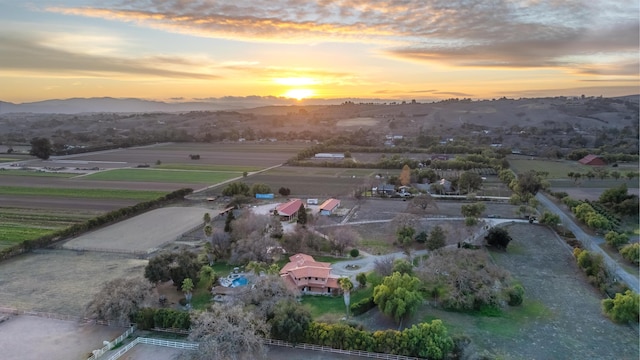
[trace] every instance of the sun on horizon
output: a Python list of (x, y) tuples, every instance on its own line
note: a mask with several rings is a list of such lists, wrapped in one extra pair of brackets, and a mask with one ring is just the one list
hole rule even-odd
[(284, 97), (297, 99), (299, 101), (308, 98), (312, 97), (314, 95), (314, 91), (310, 89), (289, 89), (284, 95)]

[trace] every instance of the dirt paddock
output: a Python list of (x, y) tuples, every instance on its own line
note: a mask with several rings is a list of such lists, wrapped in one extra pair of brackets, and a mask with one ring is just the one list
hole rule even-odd
[(211, 209), (195, 207), (167, 207), (148, 212), (98, 230), (80, 236), (67, 242), (62, 246), (66, 249), (77, 250), (85, 249), (89, 250), (97, 249), (126, 252), (148, 252), (174, 240), (184, 233), (203, 222), (203, 217), (206, 212), (211, 212)]
[(104, 340), (111, 341), (126, 331), (126, 328), (104, 326), (100, 325), (80, 324), (74, 321), (41, 318), (33, 316), (15, 316), (0, 324), (0, 346), (1, 352), (0, 357), (5, 360), (45, 359), (50, 360), (83, 360), (90, 356), (92, 350), (102, 348)]

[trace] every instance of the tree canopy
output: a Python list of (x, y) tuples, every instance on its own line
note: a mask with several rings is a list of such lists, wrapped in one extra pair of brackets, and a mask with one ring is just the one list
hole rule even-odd
[(31, 145), (30, 154), (44, 160), (49, 159), (52, 152), (52, 144), (48, 138), (40, 137), (34, 137), (30, 142)]
[(418, 278), (405, 274), (401, 274), (396, 272), (389, 276), (384, 278), (383, 283), (374, 288), (374, 303), (377, 304), (381, 312), (388, 316), (392, 316), (401, 328), (403, 319), (407, 318), (415, 312), (422, 301), (422, 297), (419, 290), (421, 283)]
[(121, 324), (129, 324), (138, 310), (150, 304), (153, 293), (153, 285), (146, 280), (138, 277), (138, 278), (115, 279), (104, 284), (101, 290), (97, 292), (87, 306), (85, 313), (87, 317), (100, 320), (115, 321)]
[(485, 238), (488, 244), (499, 249), (506, 250), (509, 243), (512, 239), (508, 232), (504, 228), (492, 227), (489, 231)]
[(466, 171), (461, 174), (458, 181), (458, 185), (459, 189), (464, 190), (468, 193), (475, 191), (481, 188), (482, 184), (482, 177), (478, 174), (474, 172), (470, 171)]
[(263, 338), (269, 333), (269, 329), (263, 318), (254, 316), (243, 309), (241, 305), (213, 304), (209, 311), (201, 312), (196, 315), (192, 323), (189, 339), (201, 343), (197, 351), (188, 352), (187, 356), (193, 359), (248, 359), (261, 359), (266, 357), (266, 347), (263, 342)]

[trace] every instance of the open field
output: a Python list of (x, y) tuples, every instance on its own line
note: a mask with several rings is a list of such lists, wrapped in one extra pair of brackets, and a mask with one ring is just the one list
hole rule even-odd
[(133, 181), (171, 183), (179, 183), (183, 182), (192, 183), (200, 183), (213, 184), (242, 176), (242, 173), (226, 171), (225, 172), (217, 171), (185, 170), (167, 170), (145, 169), (113, 169), (115, 170), (104, 171), (93, 173), (82, 177), (83, 180), (123, 181)]
[(74, 316), (78, 316), (82, 314), (86, 305), (94, 294), (98, 292), (104, 283), (113, 279), (128, 277), (142, 276), (147, 262), (124, 255), (106, 253), (80, 252), (65, 250), (39, 250), (0, 263), (0, 306), (12, 307), (22, 310), (26, 310), (55, 313)]
[(247, 172), (252, 172), (257, 171), (262, 168), (257, 166), (227, 165), (209, 165), (187, 164), (161, 164), (159, 165), (154, 165), (153, 169), (185, 170), (206, 171), (219, 171), (240, 173)]
[(166, 207), (147, 212), (142, 214), (95, 231), (90, 232), (70, 240), (63, 245), (64, 249), (81, 250), (85, 249), (89, 250), (96, 249), (117, 252), (141, 252), (145, 253), (158, 248), (174, 240), (184, 233), (202, 223), (203, 215), (211, 209), (192, 207)]
[(576, 161), (566, 160), (552, 160), (522, 156), (509, 156), (508, 159), (511, 169), (518, 173), (524, 173), (531, 170), (541, 171), (545, 171), (549, 172), (548, 179), (568, 179), (567, 173), (571, 172), (576, 172), (585, 173), (592, 169), (590, 166), (586, 166), (581, 164)]
[[(93, 153), (64, 156), (64, 161), (57, 163), (55, 158), (45, 161), (33, 161), (28, 164), (35, 167), (39, 163), (43, 166), (79, 166), (84, 167), (88, 166), (111, 167), (133, 167), (143, 164), (153, 165), (158, 161), (164, 164), (217, 165), (225, 165), (255, 167), (264, 168), (282, 163), (310, 144), (302, 143), (214, 143), (210, 144), (196, 143), (165, 143), (147, 146), (109, 150)], [(189, 156), (193, 154), (201, 155), (199, 160), (192, 160)]]
[[(525, 287), (525, 300), (522, 306), (506, 309), (498, 318), (444, 311), (430, 306), (421, 309), (415, 317), (415, 322), (441, 318), (452, 334), (467, 334), (478, 348), (489, 350), (504, 359), (637, 359), (639, 354), (637, 327), (614, 324), (602, 315), (600, 304), (602, 296), (587, 283), (586, 277), (577, 267), (569, 249), (551, 230), (539, 225), (520, 224), (507, 227), (514, 240), (509, 245), (507, 252), (491, 252), (492, 256), (497, 264), (511, 272), (512, 276)], [(378, 328), (388, 325), (388, 320), (375, 310), (362, 317), (362, 321), (370, 328)]]

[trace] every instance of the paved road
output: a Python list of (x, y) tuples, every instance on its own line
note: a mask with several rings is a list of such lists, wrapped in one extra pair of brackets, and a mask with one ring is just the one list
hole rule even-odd
[(637, 293), (640, 292), (640, 286), (638, 274), (634, 275), (627, 273), (622, 267), (618, 266), (617, 262), (610, 257), (598, 244), (603, 243), (603, 238), (592, 236), (584, 232), (575, 222), (572, 217), (567, 214), (552, 201), (543, 194), (542, 193), (538, 193), (535, 198), (544, 206), (552, 212), (560, 216), (561, 221), (563, 225), (574, 233), (576, 237), (583, 245), (587, 250), (599, 253), (602, 255), (609, 269), (613, 269), (616, 277), (626, 283), (629, 287), (631, 289)]

